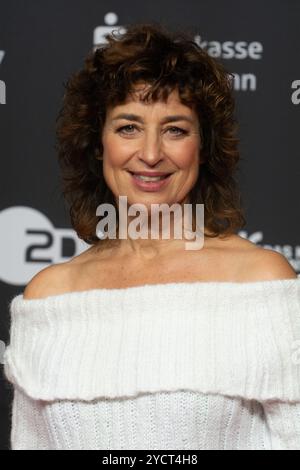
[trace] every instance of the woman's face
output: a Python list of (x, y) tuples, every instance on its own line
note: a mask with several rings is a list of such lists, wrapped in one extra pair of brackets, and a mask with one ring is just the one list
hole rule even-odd
[[(103, 151), (103, 171), (106, 182), (116, 198), (120, 196), (127, 196), (127, 204), (141, 203), (149, 208), (152, 203), (159, 204), (164, 203), (168, 204), (188, 202), (188, 196), (198, 177), (200, 158), (200, 152), (201, 140), (197, 113), (180, 102), (177, 90), (170, 94), (167, 102), (143, 103), (138, 99), (138, 94), (142, 89), (143, 85), (135, 88), (135, 94), (129, 97), (124, 104), (108, 109), (102, 135)], [(171, 175), (160, 182), (147, 182), (132, 176), (136, 172), (163, 172)], [(178, 114), (182, 117), (175, 118)], [(121, 114), (129, 115), (121, 117)]]

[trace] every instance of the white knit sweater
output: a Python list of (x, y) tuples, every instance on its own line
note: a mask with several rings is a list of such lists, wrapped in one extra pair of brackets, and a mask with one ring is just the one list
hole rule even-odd
[(118, 289), (95, 289), (61, 294), (40, 299), (24, 299), (22, 293), (12, 299), (9, 306), (11, 313), (11, 338), (5, 353), (5, 375), (14, 387), (11, 440), (11, 449), (142, 449), (147, 450), (252, 449), (300, 449), (300, 276), (294, 279), (248, 282), (206, 282), (154, 284)]

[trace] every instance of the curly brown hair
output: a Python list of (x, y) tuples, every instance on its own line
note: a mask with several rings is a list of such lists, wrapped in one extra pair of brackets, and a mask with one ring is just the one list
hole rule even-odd
[(198, 179), (191, 191), (189, 200), (195, 214), (195, 204), (204, 203), (204, 221), (208, 237), (225, 236), (245, 226), (246, 222), (241, 204), (241, 196), (235, 174), (240, 157), (238, 147), (239, 140), (236, 135), (238, 125), (234, 115), (235, 105), (232, 89), (232, 74), (219, 62), (211, 56), (194, 41), (190, 33), (183, 30), (172, 32), (163, 25), (154, 22), (129, 25), (123, 34), (115, 30), (106, 35), (107, 44), (88, 52), (83, 68), (72, 75), (64, 86), (66, 90), (56, 122), (57, 149), (62, 178), (62, 192), (70, 207), (69, 211), (72, 225), (78, 236), (90, 245), (100, 242), (95, 232), (98, 221), (95, 210), (100, 203), (112, 203), (118, 213), (116, 201), (103, 176), (102, 163), (99, 157), (103, 151), (101, 139), (107, 108), (123, 103), (136, 84), (142, 82), (151, 85), (142, 100), (165, 100), (176, 87), (183, 104), (194, 107), (198, 114), (203, 146), (201, 152), (202, 164)]

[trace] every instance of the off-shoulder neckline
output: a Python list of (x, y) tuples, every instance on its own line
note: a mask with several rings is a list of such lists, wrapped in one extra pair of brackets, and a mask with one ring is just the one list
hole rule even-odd
[(36, 298), (24, 298), (23, 293), (17, 294), (13, 299), (17, 299), (27, 304), (39, 303), (45, 301), (52, 301), (80, 296), (97, 295), (105, 294), (106, 295), (120, 295), (125, 293), (129, 293), (133, 294), (142, 290), (153, 290), (175, 288), (188, 288), (211, 289), (217, 288), (222, 289), (227, 288), (231, 290), (234, 288), (239, 290), (246, 289), (247, 291), (252, 289), (265, 287), (286, 286), (292, 285), (296, 282), (300, 287), (300, 273), (295, 278), (254, 281), (247, 281), (243, 282), (233, 281), (196, 281), (188, 282), (182, 281), (178, 282), (156, 283), (148, 283), (139, 285), (120, 288), (94, 288), (76, 291), (72, 291)]

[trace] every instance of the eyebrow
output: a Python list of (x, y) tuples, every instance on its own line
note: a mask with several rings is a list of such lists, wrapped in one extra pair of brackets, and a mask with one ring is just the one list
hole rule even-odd
[[(184, 115), (170, 115), (164, 117), (161, 122), (162, 123), (172, 122), (184, 120), (188, 122), (193, 123), (193, 119), (191, 117)], [(136, 121), (142, 123), (144, 122), (141, 116), (130, 113), (122, 113), (117, 115), (111, 120), (114, 121), (120, 119), (124, 119), (132, 121)]]

